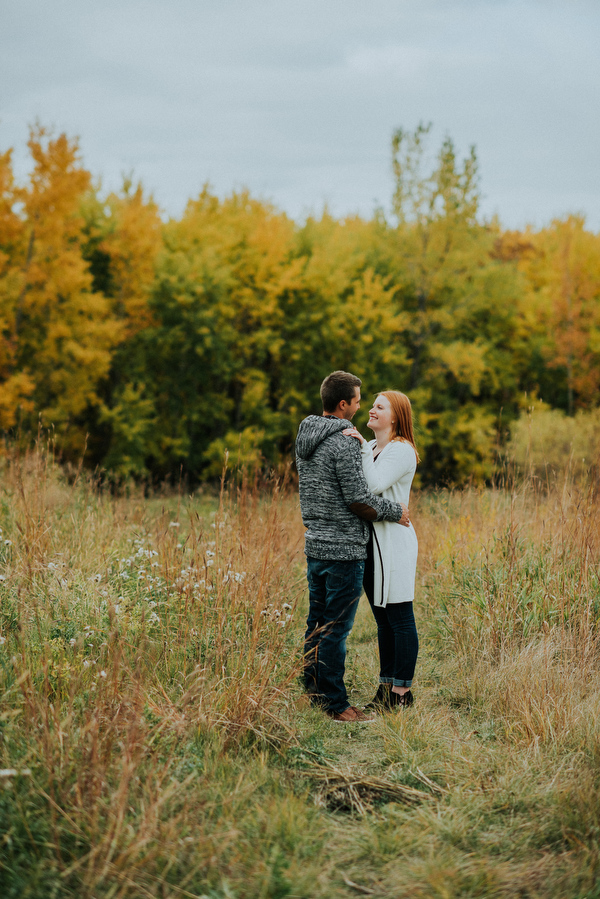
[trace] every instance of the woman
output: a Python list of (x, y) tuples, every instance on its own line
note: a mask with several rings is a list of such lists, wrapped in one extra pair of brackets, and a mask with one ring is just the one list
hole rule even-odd
[[(380, 665), (379, 689), (367, 709), (391, 709), (410, 706), (413, 702), (411, 688), (418, 652), (418, 638), (413, 611), (413, 605), (418, 543), (413, 527), (399, 527), (396, 523), (379, 521), (373, 523), (363, 584), (377, 624)], [(369, 414), (368, 426), (376, 437), (368, 443), (354, 427), (343, 432), (360, 439), (364, 473), (370, 489), (388, 499), (408, 505), (411, 485), (419, 458), (414, 440), (411, 405), (408, 397), (398, 391), (385, 391), (378, 395)]]

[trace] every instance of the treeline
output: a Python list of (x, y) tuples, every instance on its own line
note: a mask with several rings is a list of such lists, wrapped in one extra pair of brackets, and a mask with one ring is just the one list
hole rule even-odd
[(458, 160), (451, 140), (446, 138), (429, 169), (425, 167), (428, 128), (394, 135), (392, 151), (395, 181), (393, 222), (377, 211), (371, 220), (353, 217), (338, 221), (327, 213), (298, 225), (283, 213), (242, 191), (220, 200), (207, 187), (178, 220), (162, 222), (157, 205), (129, 180), (118, 194), (104, 195), (82, 163), (77, 142), (35, 127), (28, 140), (33, 163), (27, 184), (15, 184), (9, 151), (0, 156), (0, 426), (8, 440), (28, 440), (41, 428), (50, 429), (62, 458), (101, 467), (113, 477), (178, 478), (182, 472), (194, 481), (218, 475), (227, 449), (233, 462), (275, 466), (290, 457), (298, 423), (308, 412), (319, 411), (318, 389), (323, 376), (336, 367), (353, 371), (363, 379), (366, 409), (373, 392), (392, 386), (409, 393), (416, 413), (424, 483), (477, 481), (491, 476), (498, 447), (520, 412), (538, 400), (570, 414), (597, 405), (600, 376), (600, 236), (587, 230), (582, 217), (570, 216), (538, 231), (510, 232), (481, 219), (476, 155)]

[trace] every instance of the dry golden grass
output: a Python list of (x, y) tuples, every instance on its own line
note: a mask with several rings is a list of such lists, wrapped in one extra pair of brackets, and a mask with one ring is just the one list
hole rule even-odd
[[(0, 777), (1, 896), (193, 897), (482, 896), (567, 897), (596, 895), (600, 825), (600, 692), (598, 623), (600, 608), (598, 501), (593, 491), (570, 484), (541, 491), (533, 480), (512, 488), (415, 495), (412, 511), (420, 542), (419, 588), (416, 609), (422, 644), (414, 708), (366, 726), (339, 727), (309, 707), (297, 683), (306, 600), (298, 497), (285, 485), (233, 485), (218, 496), (116, 497), (99, 492), (82, 474), (70, 484), (48, 456), (38, 453), (6, 464), (0, 475), (0, 767), (9, 772)], [(378, 673), (370, 610), (362, 603), (349, 645), (348, 681), (357, 698), (369, 698)]]

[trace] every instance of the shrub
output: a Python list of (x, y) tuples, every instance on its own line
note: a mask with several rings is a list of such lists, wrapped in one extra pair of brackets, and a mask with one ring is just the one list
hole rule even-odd
[(542, 479), (568, 473), (577, 478), (593, 473), (597, 475), (600, 456), (600, 407), (589, 411), (578, 411), (574, 417), (567, 417), (562, 410), (543, 408), (531, 408), (512, 425), (511, 436), (506, 448), (506, 459), (519, 471)]

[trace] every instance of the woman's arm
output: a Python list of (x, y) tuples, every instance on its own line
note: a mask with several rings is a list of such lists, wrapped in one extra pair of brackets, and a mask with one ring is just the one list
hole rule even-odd
[(373, 458), (372, 449), (365, 441), (361, 446), (361, 452), (363, 469), (369, 488), (374, 494), (379, 495), (403, 477), (406, 473), (415, 471), (416, 466), (416, 459), (414, 450), (410, 444), (396, 441), (385, 450), (376, 463)]

